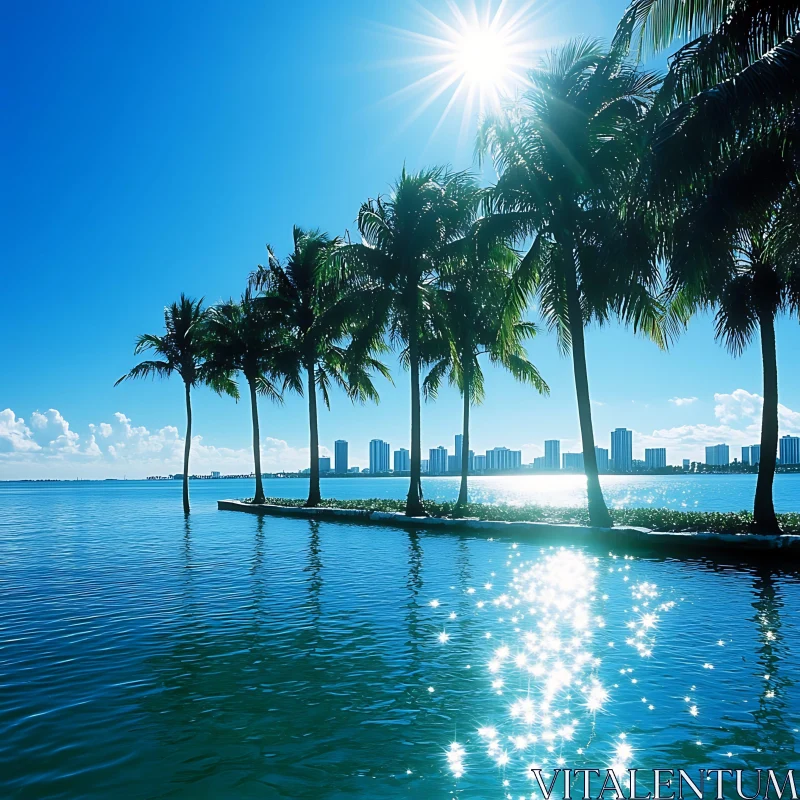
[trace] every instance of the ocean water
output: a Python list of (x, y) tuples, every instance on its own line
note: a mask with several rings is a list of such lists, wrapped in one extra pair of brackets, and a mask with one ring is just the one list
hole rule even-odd
[[(545, 547), (512, 540), (218, 512), (215, 498), (248, 494), (247, 482), (193, 482), (193, 512), (187, 521), (180, 511), (179, 485), (150, 483), (0, 484), (0, 798), (499, 798), (532, 796), (531, 767), (622, 768), (785, 768), (797, 765), (800, 740), (800, 583), (792, 565), (651, 559), (558, 541)], [(747, 506), (747, 478), (679, 479), (679, 491), (647, 479), (606, 486), (611, 502), (678, 502), (705, 508)], [(486, 478), (474, 485), (486, 497), (521, 502), (536, 492), (560, 505), (580, 487), (546, 491)], [(393, 480), (371, 479), (373, 496), (403, 496)], [(783, 510), (796, 506), (790, 475), (783, 478)], [(427, 481), (426, 494), (453, 492), (449, 479)], [(285, 480), (269, 493), (301, 492), (302, 484)], [(335, 487), (338, 496), (363, 482), (344, 479)], [(725, 483), (743, 487), (726, 504)]]

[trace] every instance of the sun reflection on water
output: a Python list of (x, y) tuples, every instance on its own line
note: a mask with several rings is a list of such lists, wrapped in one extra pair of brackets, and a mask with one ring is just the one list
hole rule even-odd
[[(621, 581), (620, 588), (632, 605), (625, 610), (626, 643), (643, 660), (652, 656), (661, 617), (674, 606), (674, 602), (659, 602), (659, 590), (653, 583), (636, 581), (630, 572), (632, 557), (609, 554), (607, 561), (565, 547), (542, 549), (535, 558), (525, 559), (517, 544), (510, 545), (505, 563), (507, 579), (493, 574), (494, 581), (465, 588), (472, 607), (472, 620), (481, 624), (484, 653), (482, 666), (486, 676), (486, 690), (495, 698), (489, 702), (489, 719), (484, 720), (458, 742), (453, 742), (445, 749), (448, 768), (455, 779), (464, 776), (468, 754), (475, 769), (495, 765), (506, 791), (518, 787), (530, 794), (534, 768), (539, 768), (546, 779), (558, 766), (581, 764), (591, 748), (594, 760), (624, 772), (633, 761), (635, 750), (622, 731), (606, 742), (597, 740), (596, 717), (608, 710), (620, 680), (606, 670), (600, 653), (614, 645), (601, 612), (610, 595), (597, 591), (601, 572)], [(635, 685), (634, 668), (626, 665), (618, 673)], [(439, 611), (452, 622), (457, 617), (444, 607)], [(439, 626), (437, 634), (441, 643), (450, 638)], [(644, 696), (641, 700), (651, 712), (654, 708)], [(697, 706), (692, 702), (689, 713), (697, 715)], [(459, 624), (468, 615), (458, 614)], [(472, 662), (481, 660), (478, 652)]]

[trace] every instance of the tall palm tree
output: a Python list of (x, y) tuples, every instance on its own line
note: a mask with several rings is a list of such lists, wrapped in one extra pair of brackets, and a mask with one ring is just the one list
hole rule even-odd
[(361, 315), (361, 307), (338, 274), (333, 256), (341, 242), (317, 230), (307, 231), (295, 226), (293, 233), (294, 248), (283, 265), (270, 247), (267, 268), (261, 266), (252, 274), (250, 282), (254, 289), (267, 291), (263, 301), (269, 309), (281, 316), (283, 325), (293, 341), (297, 372), (305, 376), (307, 389), (310, 443), (310, 483), (306, 506), (313, 507), (320, 504), (319, 441), (317, 403), (317, 389), (321, 392), (326, 407), (330, 409), (330, 386), (335, 382), (354, 400), (379, 402), (379, 396), (372, 382), (371, 372), (375, 370), (390, 379), (389, 370), (371, 354), (380, 346), (380, 341), (374, 341), (370, 352), (359, 351), (357, 359), (352, 344), (352, 336)]
[(763, 398), (760, 458), (754, 505), (754, 530), (761, 533), (780, 533), (773, 501), (773, 485), (779, 437), (777, 352), (774, 319), (784, 311), (800, 312), (800, 176), (793, 160), (776, 147), (765, 149), (761, 140), (728, 163), (716, 165), (717, 175), (705, 182), (692, 203), (684, 204), (683, 213), (668, 233), (670, 260), (670, 289), (682, 293), (699, 306), (716, 310), (716, 335), (736, 357), (755, 339), (760, 337), (763, 372)]
[(387, 331), (391, 342), (402, 347), (401, 359), (410, 372), (411, 396), (411, 432), (410, 483), (406, 506), (407, 516), (425, 515), (421, 483), (421, 434), (420, 371), (424, 362), (424, 345), (431, 332), (431, 309), (437, 272), (468, 232), (480, 193), (474, 180), (470, 175), (440, 166), (413, 173), (404, 170), (388, 196), (366, 201), (361, 207), (356, 221), (362, 242), (346, 245), (342, 254), (353, 271), (364, 311), (368, 316), (367, 330)]
[(521, 310), (527, 304), (528, 292), (535, 292), (545, 321), (557, 332), (560, 349), (572, 353), (591, 524), (606, 527), (613, 524), (602, 494), (597, 469), (583, 329), (592, 320), (602, 323), (613, 314), (664, 344), (663, 312), (653, 296), (660, 288), (659, 270), (652, 241), (651, 221), (636, 191), (645, 137), (642, 127), (659, 81), (657, 76), (640, 70), (591, 40), (575, 40), (546, 56), (530, 74), (531, 88), (505, 113), (484, 123), (478, 136), (478, 154), (491, 156), (499, 176), (496, 185), (488, 191), (484, 227), (490, 238), (531, 244), (518, 270), (516, 302)]
[(754, 130), (773, 131), (780, 116), (794, 113), (800, 102), (800, 7), (795, 0), (708, 0), (704, 2), (685, 2), (681, 0), (632, 0), (616, 31), (613, 46), (618, 52), (635, 51), (639, 57), (652, 55), (679, 43), (677, 51), (670, 57), (668, 72), (655, 104), (661, 118), (653, 139), (657, 176), (664, 184), (686, 183), (703, 174), (722, 156), (738, 148), (740, 135)]
[(440, 336), (432, 344), (440, 351), (431, 357), (433, 366), (422, 384), (425, 397), (435, 397), (441, 382), (445, 377), (459, 389), (463, 402), (461, 463), (461, 480), (457, 508), (468, 504), (468, 484), (470, 429), (470, 407), (482, 403), (484, 396), (484, 379), (480, 357), (486, 354), (491, 364), (504, 367), (516, 378), (531, 385), (541, 394), (549, 394), (549, 388), (534, 365), (527, 358), (524, 342), (536, 335), (535, 325), (520, 319), (516, 308), (507, 304), (519, 256), (504, 244), (494, 244), (484, 253), (479, 252), (471, 236), (465, 243), (464, 252), (449, 262), (440, 272), (437, 296)]
[[(184, 450), (183, 471), (183, 509), (186, 514), (190, 512), (189, 493), (189, 465), (192, 431), (191, 389), (200, 383), (209, 382), (209, 373), (203, 369), (205, 347), (202, 326), (205, 313), (202, 306), (202, 299), (196, 301), (181, 294), (180, 300), (164, 308), (165, 334), (144, 334), (138, 337), (134, 351), (135, 356), (152, 350), (158, 359), (142, 361), (115, 382), (115, 387), (127, 379), (154, 377), (165, 378), (178, 373), (184, 384), (187, 421)], [(220, 378), (213, 384), (219, 389), (229, 390), (229, 385)]]
[(232, 300), (210, 308), (204, 325), (208, 342), (207, 361), (209, 368), (232, 373), (241, 372), (247, 382), (251, 408), (255, 479), (254, 503), (263, 503), (265, 499), (262, 477), (259, 421), (257, 395), (265, 396), (276, 402), (282, 402), (284, 389), (288, 387), (302, 392), (302, 383), (291, 354), (291, 344), (280, 316), (269, 312), (247, 288), (238, 303)]

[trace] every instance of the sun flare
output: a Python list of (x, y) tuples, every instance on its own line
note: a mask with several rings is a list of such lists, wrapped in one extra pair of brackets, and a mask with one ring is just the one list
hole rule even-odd
[(542, 3), (536, 9), (534, 0), (503, 0), (498, 4), (488, 0), (480, 7), (472, 0), (448, 0), (448, 19), (437, 16), (427, 9), (420, 7), (422, 18), (418, 31), (403, 30), (397, 32), (415, 46), (414, 53), (399, 63), (409, 75), (422, 68), (423, 74), (394, 94), (393, 98), (415, 95), (418, 99), (416, 108), (407, 120), (411, 122), (441, 97), (446, 104), (433, 133), (439, 128), (450, 113), (458, 109), (462, 111), (461, 133), (465, 134), (475, 117), (499, 111), (505, 98), (512, 96), (527, 84), (527, 72), (536, 56), (543, 48), (543, 40), (537, 36), (533, 21), (541, 16)]

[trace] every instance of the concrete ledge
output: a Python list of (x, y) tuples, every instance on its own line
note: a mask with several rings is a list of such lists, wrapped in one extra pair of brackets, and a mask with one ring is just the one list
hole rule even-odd
[(408, 517), (400, 512), (385, 512), (362, 509), (308, 508), (270, 504), (253, 504), (239, 500), (218, 500), (218, 509), (262, 515), (343, 521), (393, 526), (402, 528), (450, 531), (454, 533), (468, 531), (518, 540), (601, 544), (678, 555), (693, 551), (701, 555), (725, 554), (754, 555), (762, 554), (785, 557), (795, 557), (800, 554), (800, 535), (769, 536), (756, 534), (730, 534), (695, 532), (660, 532), (638, 527), (595, 528), (581, 525), (534, 522), (490, 521), (473, 518), (457, 519), (430, 517)]

